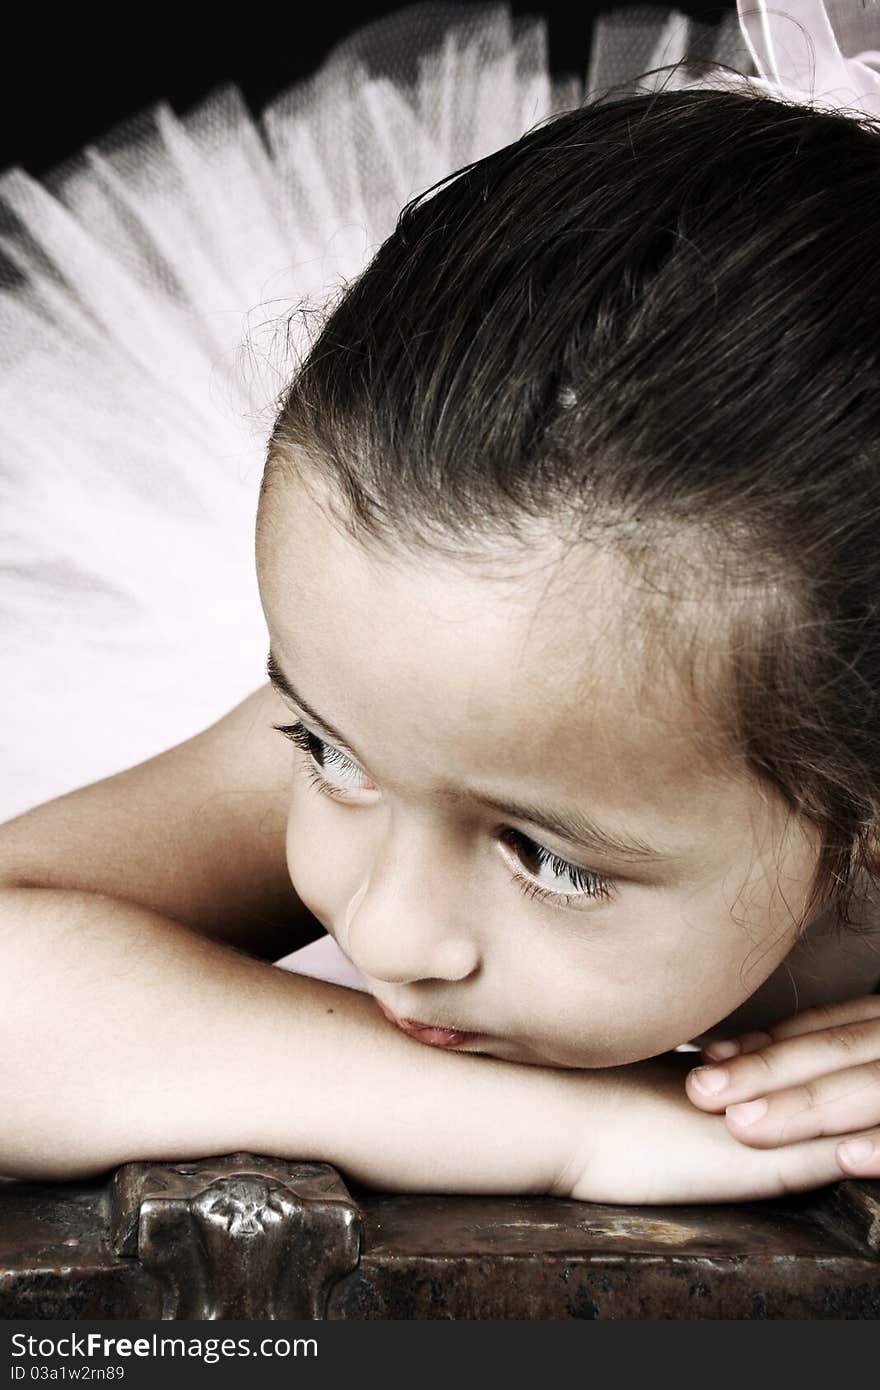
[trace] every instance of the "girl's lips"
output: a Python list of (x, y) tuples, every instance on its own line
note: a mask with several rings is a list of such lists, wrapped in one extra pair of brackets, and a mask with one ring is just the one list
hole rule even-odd
[(477, 1033), (459, 1031), (423, 1024), (411, 1019), (400, 1019), (376, 998), (378, 1006), (388, 1020), (406, 1034), (427, 1045), (451, 1048), (460, 1046), (481, 1036)]

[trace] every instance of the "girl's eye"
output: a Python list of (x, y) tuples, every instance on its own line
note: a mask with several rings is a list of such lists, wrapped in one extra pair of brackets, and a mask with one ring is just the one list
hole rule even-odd
[[(541, 846), (518, 830), (507, 828), (502, 837), (516, 852), (529, 871), (529, 878), (514, 870), (514, 876), (525, 896), (559, 905), (572, 905), (586, 898), (607, 899), (612, 898), (614, 885), (607, 877), (572, 863)], [(549, 881), (539, 882), (538, 875), (545, 870), (549, 871)]]
[[(363, 777), (361, 770), (339, 750), (311, 733), (300, 721), (291, 724), (272, 726), (292, 741), (308, 755), (307, 772), (313, 784), (324, 794), (332, 798), (344, 800), (347, 792), (369, 789), (357, 784), (357, 778)], [(332, 781), (325, 775), (327, 771), (340, 780)]]
[[(528, 870), (528, 876), (513, 869), (513, 877), (525, 896), (560, 906), (569, 906), (587, 899), (608, 899), (612, 897), (614, 885), (610, 879), (566, 860), (541, 846), (518, 830), (507, 827), (502, 836)], [(314, 786), (330, 798), (345, 801), (347, 792), (365, 790), (356, 781), (365, 774), (338, 749), (311, 733), (300, 721), (291, 724), (271, 726), (297, 745), (308, 757), (307, 772)], [(544, 871), (549, 871), (551, 880), (541, 883), (537, 876)], [(341, 781), (332, 781), (325, 775), (328, 771)]]

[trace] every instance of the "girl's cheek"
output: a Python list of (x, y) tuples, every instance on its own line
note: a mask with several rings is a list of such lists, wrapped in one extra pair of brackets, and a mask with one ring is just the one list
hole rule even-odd
[(356, 891), (349, 901), (345, 909), (343, 922), (343, 926), (346, 942), (350, 926), (360, 904), (365, 896), (369, 886), (369, 880), (365, 880)]
[(308, 818), (292, 812), (288, 819), (286, 838), (286, 859), (289, 876), (299, 898), (309, 910), (326, 926), (333, 921), (338, 905), (335, 900), (341, 889), (339, 878), (344, 869), (344, 861), (339, 863), (326, 834), (321, 834), (314, 825), (310, 826)]

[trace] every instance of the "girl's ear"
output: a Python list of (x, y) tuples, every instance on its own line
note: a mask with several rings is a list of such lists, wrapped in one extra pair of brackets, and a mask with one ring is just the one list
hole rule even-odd
[(880, 873), (880, 824), (865, 836), (863, 843), (862, 862), (870, 873)]
[(880, 829), (864, 837), (858, 864), (854, 866), (852, 878), (857, 891), (857, 900), (863, 903), (863, 911), (867, 912), (869, 921), (880, 925)]
[(865, 868), (872, 875), (877, 875), (880, 879), (880, 827), (867, 836), (865, 844)]

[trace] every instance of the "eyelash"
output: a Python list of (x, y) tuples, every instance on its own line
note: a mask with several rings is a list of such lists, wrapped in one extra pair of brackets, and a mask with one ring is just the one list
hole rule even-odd
[[(510, 869), (515, 881), (525, 897), (555, 905), (570, 905), (586, 898), (610, 899), (614, 885), (606, 876), (570, 863), (510, 826), (504, 833), (505, 840), (529, 851), (537, 859), (539, 867), (548, 866), (558, 875), (568, 874), (578, 892), (565, 894), (545, 889), (515, 869)], [(321, 775), (314, 761), (316, 748), (325, 756), (329, 753), (335, 761), (347, 768), (357, 771), (356, 765), (341, 752), (310, 732), (301, 721), (286, 725), (275, 724), (271, 726), (291, 741), (307, 755), (306, 771), (312, 784), (323, 794), (334, 800), (345, 802), (345, 795)]]

